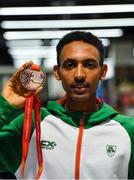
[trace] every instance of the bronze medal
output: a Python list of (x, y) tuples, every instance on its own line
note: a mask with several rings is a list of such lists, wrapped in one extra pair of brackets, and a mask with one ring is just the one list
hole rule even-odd
[(45, 83), (46, 79), (46, 74), (44, 70), (40, 67), (40, 69), (38, 70), (31, 69), (30, 67), (25, 69), (21, 72), (20, 77), (20, 81), (25, 88), (29, 90), (33, 90), (31, 91), (35, 90), (39, 87)]

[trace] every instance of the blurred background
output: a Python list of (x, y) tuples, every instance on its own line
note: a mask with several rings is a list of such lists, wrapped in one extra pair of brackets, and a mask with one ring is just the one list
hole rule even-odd
[(57, 43), (62, 36), (68, 32), (75, 30), (83, 30), (92, 32), (101, 39), (105, 47), (105, 61), (108, 65), (109, 70), (105, 81), (100, 82), (97, 93), (98, 96), (104, 99), (107, 103), (111, 105), (123, 114), (134, 116), (134, 0), (89, 0), (91, 1), (85, 0), (0, 0), (0, 90), (2, 89), (7, 79), (14, 73), (16, 69), (28, 60), (33, 60), (33, 62), (43, 66), (47, 74), (47, 79), (42, 96), (42, 105), (46, 105), (48, 99), (54, 99), (63, 97), (64, 93), (60, 83), (55, 80), (53, 76), (53, 65), (56, 64), (56, 52), (55, 48)]

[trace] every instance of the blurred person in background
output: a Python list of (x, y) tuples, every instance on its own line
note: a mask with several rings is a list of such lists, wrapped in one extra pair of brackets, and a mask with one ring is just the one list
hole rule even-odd
[(122, 113), (126, 115), (128, 115), (134, 117), (134, 85), (131, 85), (133, 84), (126, 82), (124, 82), (120, 84), (117, 90), (118, 90), (118, 100), (120, 103), (120, 107), (118, 108), (122, 107)]
[[(110, 106), (96, 96), (96, 91), (100, 80), (104, 80), (107, 72), (107, 65), (103, 64), (104, 56), (104, 48), (101, 41), (94, 35), (89, 32), (75, 31), (64, 36), (59, 42), (57, 46), (57, 65), (54, 66), (54, 75), (57, 81), (61, 81), (66, 94), (64, 98), (56, 101), (49, 101), (47, 106), (40, 109), (41, 117), (41, 145), (43, 156), (43, 170), (39, 179), (134, 179), (134, 119), (120, 114)], [(23, 114), (13, 120), (12, 115), (16, 113), (19, 109), (24, 107), (27, 94), (23, 87), (20, 88), (17, 83), (21, 72), (26, 68), (32, 65), (31, 61), (24, 64), (7, 82), (0, 97), (0, 172), (9, 171), (15, 174), (17, 178), (21, 179), (21, 170), (20, 166), (22, 157), (22, 133), (24, 117)], [(38, 162), (37, 161), (35, 143), (35, 126), (32, 122), (32, 130), (30, 136), (30, 143), (28, 159), (27, 158), (25, 173), (25, 179), (34, 179), (36, 175)], [(43, 87), (39, 87), (34, 93), (37, 99)]]

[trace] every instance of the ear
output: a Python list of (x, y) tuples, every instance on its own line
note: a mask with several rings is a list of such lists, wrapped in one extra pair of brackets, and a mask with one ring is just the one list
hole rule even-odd
[(106, 76), (108, 69), (107, 65), (105, 64), (103, 64), (101, 68), (101, 73), (100, 80), (104, 80)]
[(58, 80), (62, 79), (60, 77), (59, 69), (58, 65), (55, 65), (53, 69), (54, 75), (57, 80)]

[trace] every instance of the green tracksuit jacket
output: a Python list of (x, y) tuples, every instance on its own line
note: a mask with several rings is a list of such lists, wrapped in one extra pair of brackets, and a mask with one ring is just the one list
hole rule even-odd
[[(77, 112), (68, 112), (67, 109), (56, 101), (50, 101), (46, 108), (41, 108), (41, 144), (43, 156), (43, 172), (40, 179), (73, 179), (77, 177), (76, 174), (79, 174), (80, 179), (134, 179), (134, 120), (133, 118), (121, 115), (111, 107), (104, 102), (103, 102), (99, 111), (92, 113), (87, 113), (83, 123), (83, 113)], [(21, 171), (20, 167), (21, 159), (22, 138), (23, 118), (24, 118), (23, 114), (13, 120), (13, 116), (17, 113), (17, 109), (11, 105), (0, 95), (0, 171), (10, 171), (15, 174), (17, 178), (21, 178)], [(37, 159), (35, 139), (35, 127), (33, 122), (28, 157), (26, 164), (25, 175), (25, 179), (35, 179), (38, 167), (37, 163)], [(82, 125), (84, 129), (82, 131)]]

